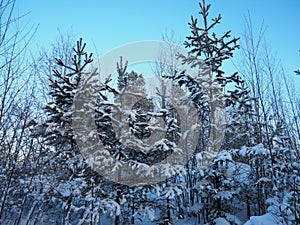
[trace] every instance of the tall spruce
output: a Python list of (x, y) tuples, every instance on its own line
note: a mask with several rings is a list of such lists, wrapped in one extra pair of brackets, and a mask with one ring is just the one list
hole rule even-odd
[[(205, 0), (199, 4), (203, 27), (199, 26), (198, 19), (192, 16), (189, 24), (191, 31), (191, 35), (187, 37), (187, 41), (184, 42), (185, 46), (189, 51), (187, 56), (181, 56), (183, 63), (199, 71), (197, 74), (188, 74), (185, 70), (181, 73), (175, 73), (172, 78), (181, 86), (186, 87), (189, 92), (192, 99), (198, 110), (198, 114), (202, 123), (202, 130), (199, 140), (198, 151), (204, 153), (207, 149), (209, 153), (214, 152), (214, 154), (218, 151), (222, 144), (223, 140), (223, 133), (225, 129), (225, 121), (219, 120), (223, 115), (219, 114), (225, 109), (225, 101), (227, 84), (232, 82), (239, 83), (240, 79), (237, 73), (230, 75), (225, 75), (221, 68), (224, 61), (232, 57), (234, 50), (240, 46), (237, 43), (239, 38), (231, 37), (231, 31), (227, 31), (222, 35), (218, 36), (214, 31), (216, 25), (220, 23), (222, 17), (219, 15), (209, 23), (209, 12), (211, 5), (206, 5)], [(223, 171), (223, 167), (222, 163), (215, 163), (209, 167), (215, 172), (210, 171), (208, 174), (204, 173), (204, 176), (199, 176), (198, 183), (207, 180), (204, 185), (198, 186), (199, 190), (195, 190), (201, 202), (210, 202), (216, 213), (211, 213), (208, 217), (204, 218), (206, 222), (212, 222), (218, 217), (224, 217), (228, 210), (222, 210), (222, 206), (227, 205), (234, 195), (232, 194), (222, 197), (223, 186), (220, 182), (224, 180), (223, 174), (215, 171)], [(211, 188), (220, 191), (220, 194), (206, 196), (202, 199), (202, 189)], [(201, 161), (205, 161), (205, 157), (201, 156)], [(218, 157), (213, 162), (217, 161)], [(200, 216), (198, 218), (200, 223)]]
[[(199, 26), (198, 18), (191, 17), (191, 21), (189, 24), (191, 31), (191, 35), (187, 36), (187, 41), (185, 41), (185, 47), (189, 49), (187, 56), (181, 56), (183, 63), (189, 65), (190, 67), (198, 69), (198, 74), (188, 74), (184, 71), (180, 74), (174, 74), (173, 79), (177, 80), (179, 84), (187, 87), (195, 104), (199, 106), (199, 114), (201, 118), (209, 118), (210, 129), (209, 134), (211, 142), (210, 144), (213, 151), (217, 151), (222, 143), (222, 133), (225, 125), (226, 124), (217, 118), (223, 117), (218, 113), (225, 108), (224, 101), (224, 94), (226, 90), (226, 85), (231, 82), (237, 82), (239, 79), (237, 73), (227, 76), (221, 68), (224, 61), (232, 57), (234, 50), (240, 46), (237, 43), (240, 38), (231, 37), (231, 31), (230, 30), (219, 36), (214, 31), (216, 25), (220, 23), (222, 17), (220, 14), (209, 23), (209, 10), (211, 6), (210, 4), (206, 5), (205, 0), (201, 3), (199, 3), (201, 16), (203, 27)], [(205, 137), (204, 142), (207, 140)]]
[[(71, 117), (72, 119), (72, 109), (75, 92), (84, 74), (84, 70), (92, 61), (92, 54), (88, 54), (85, 50), (86, 44), (80, 39), (77, 43), (76, 48), (73, 48), (74, 54), (72, 61), (72, 65), (68, 65), (60, 59), (55, 59), (57, 66), (66, 69), (53, 69), (53, 76), (49, 76), (49, 85), (50, 89), (49, 94), (53, 100), (46, 104), (45, 109), (47, 115), (47, 119), (43, 125), (45, 129), (45, 133), (44, 133), (47, 144), (53, 146), (60, 162), (63, 167), (67, 166), (67, 161), (74, 158), (80, 154), (75, 142), (74, 136), (72, 132)], [(67, 169), (72, 174), (77, 166), (75, 162), (73, 162), (71, 167)]]

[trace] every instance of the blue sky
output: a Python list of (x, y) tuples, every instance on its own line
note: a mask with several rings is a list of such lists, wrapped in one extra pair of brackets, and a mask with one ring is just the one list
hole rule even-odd
[[(161, 35), (167, 30), (174, 32), (176, 40), (182, 43), (190, 32), (188, 25), (191, 15), (198, 16), (198, 1), (192, 0), (153, 0), (149, 1), (135, 0), (115, 0), (111, 1), (91, 0), (84, 1), (74, 0), (53, 0), (49, 1), (27, 0), (17, 0), (17, 10), (19, 14), (29, 13), (24, 19), (29, 25), (39, 25), (31, 46), (49, 47), (50, 43), (54, 42), (58, 35), (58, 29), (65, 31), (71, 30), (79, 37), (83, 37), (93, 52), (95, 44), (99, 55), (103, 54), (111, 49), (124, 44), (137, 41), (148, 40), (161, 40)], [(249, 12), (255, 29), (258, 30), (263, 21), (267, 29), (265, 37), (272, 49), (281, 60), (286, 70), (290, 72), (300, 67), (300, 54), (298, 50), (300, 49), (300, 0), (294, 0), (283, 1), (277, 0), (253, 0), (249, 1), (233, 0), (211, 0), (206, 2), (212, 4), (210, 15), (215, 16), (220, 12), (223, 17), (222, 22), (218, 29), (223, 32), (230, 29), (235, 36), (240, 36), (244, 29), (244, 18)]]

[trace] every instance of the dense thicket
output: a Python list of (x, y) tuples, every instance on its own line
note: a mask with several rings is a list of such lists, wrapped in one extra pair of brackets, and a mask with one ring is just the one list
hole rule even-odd
[[(17, 32), (10, 37), (0, 33), (0, 151), (2, 155), (0, 162), (0, 224), (91, 224), (215, 224), (220, 221), (224, 224), (242, 224), (252, 216), (271, 214), (276, 224), (300, 224), (300, 170), (299, 151), (300, 145), (299, 118), (299, 100), (286, 75), (280, 71), (269, 50), (256, 43), (252, 29), (248, 28), (239, 45), (239, 38), (231, 37), (231, 32), (227, 31), (220, 35), (214, 34), (215, 26), (220, 25), (221, 15), (210, 20), (209, 13), (210, 5), (203, 0), (199, 5), (200, 11), (199, 18), (192, 17), (189, 24), (191, 32), (184, 44), (188, 51), (188, 55), (180, 55), (177, 60), (186, 67), (191, 67), (197, 74), (191, 74), (180, 67), (159, 71), (159, 79), (176, 84), (185, 92), (185, 96), (158, 89), (157, 98), (148, 98), (145, 87), (145, 77), (133, 71), (127, 71), (127, 63), (121, 58), (116, 64), (117, 85), (113, 85), (110, 77), (101, 83), (93, 79), (99, 75), (92, 65), (93, 54), (86, 52), (86, 45), (80, 38), (75, 44), (63, 42), (63, 46), (56, 45), (54, 51), (59, 54), (51, 61), (44, 51), (42, 59), (47, 59), (44, 68), (36, 62), (26, 65), (21, 64), (27, 45), (20, 47), (20, 53), (8, 47), (19, 44), (18, 40), (30, 36), (22, 36)], [(93, 170), (94, 164), (83, 157), (88, 153), (100, 156), (103, 168), (111, 162), (106, 155), (119, 161), (110, 175), (115, 176), (120, 165), (127, 163), (133, 168), (147, 168), (165, 159), (178, 149), (179, 139), (189, 132), (183, 133), (181, 127), (189, 117), (182, 118), (175, 106), (183, 102), (183, 98), (190, 98), (199, 120), (199, 137), (194, 156), (180, 171), (174, 166), (166, 164), (165, 169), (159, 171), (167, 178), (147, 185), (130, 186), (130, 180), (118, 183), (110, 181)], [(239, 73), (229, 74), (222, 70), (222, 66), (240, 46), (243, 64), (237, 66)], [(42, 74), (49, 80), (48, 95), (44, 98), (31, 86), (35, 73)], [(83, 120), (83, 115), (93, 115), (93, 126), (96, 132), (87, 127), (82, 130), (88, 135), (79, 137), (74, 124)], [(81, 149), (85, 142), (92, 142), (98, 138), (103, 149)], [(8, 28), (15, 20), (1, 13), (0, 26)], [(158, 141), (150, 148), (140, 144), (154, 134)], [(0, 6), (1, 10), (9, 12), (13, 10), (13, 0)], [(75, 101), (75, 97), (85, 99), (87, 95), (94, 98), (87, 104), (83, 101)], [(130, 110), (124, 107), (132, 100), (136, 102)], [(83, 105), (84, 112), (76, 112), (79, 103)], [(221, 120), (220, 112), (226, 112), (226, 120)], [(40, 103), (44, 101), (48, 101), (41, 111)], [(52, 72), (48, 73), (53, 64)], [(213, 153), (213, 157), (206, 156)]]

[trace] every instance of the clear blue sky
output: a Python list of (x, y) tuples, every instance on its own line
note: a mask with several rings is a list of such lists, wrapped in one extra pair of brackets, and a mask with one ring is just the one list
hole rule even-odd
[[(115, 47), (130, 42), (146, 40), (161, 40), (161, 36), (166, 30), (173, 31), (177, 40), (183, 42), (185, 38), (190, 32), (188, 25), (191, 15), (198, 16), (198, 1), (194, 0), (153, 0), (149, 1), (143, 0), (114, 0), (110, 1), (94, 0), (81, 1), (77, 0), (51, 0), (47, 1), (35, 0), (17, 0), (17, 9), (19, 14), (29, 13), (25, 18), (26, 22), (32, 25), (40, 25), (31, 46), (40, 46), (47, 47), (54, 42), (58, 35), (58, 28), (67, 31), (71, 29), (78, 37), (82, 37), (93, 50), (93, 44), (95, 44), (100, 55)], [(220, 31), (225, 31), (231, 29), (235, 36), (239, 36), (244, 30), (244, 16), (250, 12), (254, 27), (258, 30), (263, 21), (267, 28), (266, 37), (272, 49), (282, 61), (283, 64), (287, 71), (291, 72), (300, 67), (300, 26), (300, 0), (294, 0), (282, 1), (278, 0), (253, 0), (249, 1), (233, 0), (207, 0), (207, 3), (212, 3), (211, 16), (215, 16), (220, 12), (224, 18), (219, 26)]]

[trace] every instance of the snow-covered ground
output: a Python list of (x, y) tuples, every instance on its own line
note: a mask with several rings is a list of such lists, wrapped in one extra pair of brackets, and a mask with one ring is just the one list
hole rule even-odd
[(253, 216), (243, 225), (280, 225), (281, 223), (277, 220), (276, 219), (273, 214), (268, 213), (260, 216)]

